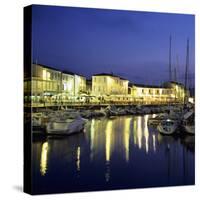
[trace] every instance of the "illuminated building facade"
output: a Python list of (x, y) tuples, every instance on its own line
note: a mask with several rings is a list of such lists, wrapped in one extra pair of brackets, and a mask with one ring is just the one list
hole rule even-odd
[(118, 76), (111, 74), (106, 73), (102, 73), (100, 74), (96, 74), (92, 76), (92, 95), (96, 96), (98, 101), (100, 99), (101, 102), (111, 102), (115, 103), (123, 101), (123, 102), (127, 102), (129, 100), (128, 95), (128, 85), (129, 81)]
[(79, 95), (83, 92), (86, 92), (86, 78), (80, 75), (65, 71), (63, 72), (51, 67), (43, 65), (37, 64), (32, 64), (32, 72), (31, 70), (32, 77), (25, 77), (24, 86), (24, 92), (28, 94), (31, 90), (31, 97), (25, 95), (25, 102), (35, 102), (39, 103), (39, 102), (43, 103), (44, 102), (49, 103), (66, 100), (70, 100), (73, 96), (73, 99)]
[(31, 71), (32, 77), (27, 77), (25, 78), (24, 87), (24, 91), (26, 95), (26, 92), (31, 91), (31, 97), (24, 96), (26, 97), (28, 102), (30, 99), (31, 98), (32, 102), (37, 102), (46, 101), (46, 102), (50, 101), (51, 97), (60, 93), (62, 88), (61, 85), (61, 72), (53, 68), (48, 67), (43, 65), (33, 64), (31, 69), (33, 70)]
[(97, 74), (92, 76), (92, 94), (97, 95), (127, 95), (128, 93), (128, 83), (129, 81), (120, 77), (116, 76), (112, 74), (109, 74), (103, 73), (101, 74)]
[(133, 84), (131, 87), (131, 95), (137, 103), (150, 104), (171, 103), (169, 102), (178, 103), (183, 103), (185, 91), (183, 85), (179, 83), (173, 82), (169, 82), (165, 83), (161, 86), (144, 85), (140, 84)]
[(174, 96), (173, 96), (176, 101), (181, 102), (183, 103), (184, 101), (185, 96), (189, 97), (190, 96), (189, 91), (190, 90), (185, 90), (185, 89), (184, 85), (177, 82), (171, 81), (172, 82), (167, 82), (162, 85), (165, 87), (171, 88), (174, 92)]
[(31, 91), (31, 96), (25, 95), (25, 102), (28, 102), (45, 104), (45, 106), (54, 104), (59, 103), (71, 103), (75, 102), (86, 103), (114, 103), (118, 104), (122, 103), (135, 104), (164, 104), (172, 102), (173, 103), (184, 103), (185, 98), (185, 94), (189, 99), (189, 92), (186, 93), (184, 86), (182, 84), (175, 82), (167, 82), (160, 86), (156, 86), (136, 84), (132, 84), (127, 80), (115, 75), (106, 73), (98, 74), (93, 75), (91, 80), (86, 82), (86, 78), (80, 75), (71, 72), (65, 71), (60, 71), (54, 68), (49, 67), (44, 65), (33, 64), (31, 70), (32, 77), (25, 77), (24, 88), (25, 94)]
[(145, 104), (152, 104), (167, 103), (171, 102), (176, 103), (182, 103), (184, 102), (184, 98), (185, 90), (183, 85), (179, 83), (173, 82), (168, 82), (166, 83), (165, 83), (161, 86), (156, 86), (137, 84), (133, 84), (131, 87), (131, 95), (137, 103), (138, 102)]
[(75, 82), (74, 88), (75, 86), (74, 91), (75, 89), (75, 95), (81, 95), (82, 93), (86, 93), (86, 79), (85, 77), (80, 75), (74, 74), (74, 79), (75, 79), (74, 83)]
[(131, 88), (131, 95), (134, 97), (135, 101), (140, 102), (146, 104), (159, 103), (164, 102), (168, 102), (173, 94), (173, 90), (171, 88), (167, 88), (155, 86), (143, 85), (138, 84), (134, 84)]

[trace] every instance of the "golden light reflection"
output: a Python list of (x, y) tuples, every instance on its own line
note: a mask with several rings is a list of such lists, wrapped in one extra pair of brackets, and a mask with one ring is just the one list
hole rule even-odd
[(110, 161), (111, 151), (111, 137), (113, 125), (113, 122), (112, 121), (108, 121), (106, 128), (106, 146), (105, 144), (106, 152), (106, 161), (108, 162)]
[(78, 147), (76, 153), (76, 163), (77, 171), (80, 171), (80, 157), (81, 151), (80, 147)]
[(133, 125), (133, 132), (134, 144), (137, 144), (137, 122), (134, 118)]
[(155, 153), (156, 151), (156, 138), (154, 134), (153, 134), (152, 138), (153, 136), (153, 149)]
[(142, 126), (141, 121), (142, 119), (140, 115), (137, 119), (137, 132), (136, 130), (138, 145), (139, 149), (143, 148), (142, 147)]
[(95, 128), (95, 121), (96, 120), (92, 119), (91, 124), (91, 130), (90, 139), (91, 137), (90, 142), (91, 142), (90, 145), (90, 151), (92, 151), (94, 147), (94, 142)]
[(127, 163), (129, 160), (129, 144), (130, 134), (130, 130), (131, 118), (127, 118), (125, 121), (124, 132), (124, 138), (125, 152), (125, 156)]
[(149, 136), (148, 125), (147, 124), (149, 116), (147, 114), (144, 118), (144, 130), (145, 144), (145, 148), (147, 154), (149, 150)]
[(48, 148), (49, 150), (48, 142), (45, 142), (44, 144), (43, 142), (41, 154), (40, 165), (40, 171), (42, 176), (44, 176), (46, 174), (47, 170), (48, 155)]

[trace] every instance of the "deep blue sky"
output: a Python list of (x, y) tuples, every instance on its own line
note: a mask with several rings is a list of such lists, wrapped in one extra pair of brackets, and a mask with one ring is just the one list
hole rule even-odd
[(194, 50), (195, 46), (194, 37), (194, 29), (195, 19), (193, 15), (159, 13), (112, 10), (94, 9), (48, 6), (33, 6), (33, 62), (36, 62), (54, 67), (71, 71), (82, 74), (88, 78), (94, 73), (111, 72), (129, 79), (131, 82), (149, 84), (159, 84), (168, 79), (169, 75), (168, 71), (169, 49), (169, 36), (172, 35), (172, 66), (176, 68), (178, 56), (178, 67), (177, 71), (178, 81), (184, 81), (184, 77), (186, 54), (186, 41), (189, 36), (190, 42), (190, 64), (189, 69), (190, 73), (190, 77), (194, 78)]

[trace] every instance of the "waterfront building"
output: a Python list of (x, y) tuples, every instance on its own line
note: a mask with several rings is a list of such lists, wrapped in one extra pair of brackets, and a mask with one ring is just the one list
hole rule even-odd
[(177, 82), (171, 81), (169, 82), (167, 82), (162, 85), (165, 87), (167, 87), (172, 89), (174, 94), (173, 96), (174, 100), (180, 103), (184, 103), (184, 101), (185, 97), (189, 98), (190, 95), (189, 90), (186, 90), (183, 84)]
[(88, 95), (91, 95), (92, 91), (92, 80), (91, 79), (87, 79), (86, 82), (86, 90)]
[(134, 98), (134, 101), (139, 103), (146, 104), (153, 104), (166, 103), (170, 101), (173, 94), (173, 90), (171, 88), (167, 88), (153, 85), (133, 84), (131, 87), (131, 94)]
[(35, 103), (40, 106), (44, 106), (61, 104), (66, 103), (90, 103), (123, 104), (153, 104), (160, 105), (158, 104), (179, 103), (183, 103), (189, 99), (189, 92), (185, 90), (184, 85), (176, 82), (167, 82), (162, 84), (161, 86), (136, 84), (129, 83), (127, 79), (122, 78), (113, 74), (104, 73), (98, 74), (93, 75), (91, 80), (87, 80), (84, 76), (67, 71), (61, 71), (51, 67), (39, 64), (33, 64), (31, 70), (31, 77), (26, 76), (24, 82), (25, 102), (34, 104)]
[(95, 95), (127, 95), (128, 93), (128, 83), (129, 81), (118, 76), (111, 74), (102, 73), (100, 74), (96, 74), (92, 76), (92, 93)]
[(126, 79), (120, 77), (113, 74), (105, 73), (99, 73), (101, 74), (96, 74), (92, 76), (92, 95), (96, 96), (98, 99), (99, 100), (103, 102), (105, 101), (114, 102), (124, 102), (128, 101), (128, 85), (129, 81)]
[(39, 102), (46, 101), (46, 102), (50, 101), (51, 97), (60, 93), (61, 91), (61, 72), (51, 67), (46, 66), (44, 65), (36, 64), (32, 64), (31, 73), (31, 77), (25, 77), (24, 86), (24, 90), (25, 94), (31, 91), (31, 97), (29, 97), (25, 96), (26, 99), (24, 99), (28, 101), (32, 100), (32, 102)]
[(85, 94), (86, 92), (86, 78), (84, 76), (76, 74), (74, 74), (75, 84), (75, 96), (80, 96), (78, 95)]
[[(54, 68), (45, 65), (37, 64), (32, 64), (31, 73), (31, 77), (25, 77), (24, 82), (25, 102), (40, 103), (53, 103), (67, 101), (74, 101), (80, 97), (81, 93), (86, 93), (86, 78), (80, 75), (72, 73), (73, 72), (63, 71), (63, 72)], [(31, 96), (27, 96), (30, 92), (31, 90)]]
[(73, 73), (65, 71), (63, 71), (62, 74), (62, 93), (67, 95), (71, 96), (75, 95), (75, 89), (74, 85), (75, 87), (74, 75)]
[(182, 103), (184, 102), (185, 90), (183, 85), (179, 83), (175, 82), (167, 82), (163, 84), (162, 85), (162, 86), (149, 85), (137, 84), (132, 84), (131, 87), (131, 95), (134, 99), (134, 101), (143, 104), (149, 104), (176, 103)]

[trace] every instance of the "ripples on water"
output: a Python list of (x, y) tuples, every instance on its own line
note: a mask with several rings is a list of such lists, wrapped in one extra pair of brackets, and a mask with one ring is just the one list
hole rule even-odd
[(194, 184), (194, 136), (188, 136), (175, 138), (171, 136), (162, 136), (152, 127), (148, 127), (147, 123), (149, 115), (143, 116), (126, 116), (109, 118), (93, 119), (88, 121), (84, 133), (77, 134), (60, 139), (47, 139), (43, 141), (33, 141), (33, 154), (32, 158), (33, 188), (34, 193), (45, 193), (66, 192), (81, 191), (132, 188), (161, 186), (182, 185)]

